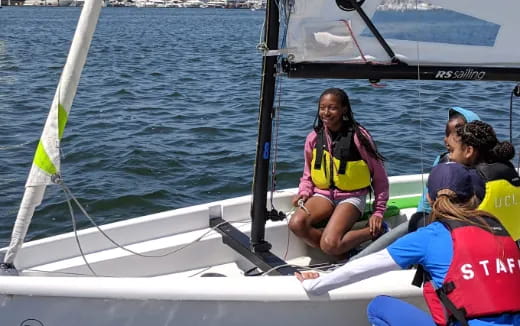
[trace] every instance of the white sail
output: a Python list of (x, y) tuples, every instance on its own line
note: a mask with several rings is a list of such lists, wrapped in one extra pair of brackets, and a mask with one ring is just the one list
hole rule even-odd
[(102, 4), (102, 0), (86, 0), (79, 19), (78, 24), (64, 68), (40, 139), (26, 184), (26, 188), (13, 229), (10, 245), (4, 259), (5, 263), (13, 263), (17, 253), (22, 244), (25, 237), (35, 209), (41, 202), (46, 186), (52, 183), (52, 177), (60, 175), (60, 142), (77, 88), (82, 70), (85, 63), (88, 51), (97, 22)]
[[(517, 23), (515, 15), (520, 9), (520, 2), (513, 0), (502, 0), (499, 6), (494, 2), (463, 0), (454, 1), (444, 0), (431, 0), (428, 7), (451, 12), (467, 19), (470, 24), (478, 20), (484, 27), (472, 36), (477, 36), (481, 32), (490, 32), (487, 41), (458, 43), (442, 39), (442, 22), (433, 22), (429, 31), (416, 29), (416, 37), (407, 38), (403, 36), (397, 37), (394, 32), (387, 36), (382, 32), (384, 38), (399, 60), (407, 64), (440, 65), (471, 65), (487, 67), (518, 67), (520, 62), (520, 52), (515, 50)], [(367, 61), (384, 64), (391, 64), (391, 59), (380, 43), (371, 33), (357, 11), (345, 11), (340, 9), (334, 1), (296, 0), (291, 11), (287, 34), (287, 46), (292, 62), (336, 62), (363, 63)], [(380, 0), (366, 0), (360, 6), (381, 33), (380, 28), (375, 17)], [(449, 22), (447, 29), (464, 28), (464, 20)], [(428, 40), (420, 35), (429, 32), (441, 34), (441, 38)], [(407, 5), (408, 10), (403, 10), (399, 13), (405, 15), (411, 13)], [(424, 5), (416, 9), (424, 14)]]

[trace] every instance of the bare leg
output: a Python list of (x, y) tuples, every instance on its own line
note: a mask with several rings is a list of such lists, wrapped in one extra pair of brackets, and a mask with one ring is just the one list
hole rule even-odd
[(308, 214), (305, 210), (298, 208), (289, 221), (289, 227), (293, 233), (304, 240), (310, 246), (318, 248), (320, 247), (320, 240), (322, 236), (322, 230), (313, 227), (313, 225), (327, 219), (332, 213), (334, 209), (331, 202), (324, 198), (317, 196), (309, 198), (305, 203), (305, 206), (310, 214)]
[(325, 229), (324, 229), (320, 244), (321, 249), (326, 253), (332, 255), (339, 256), (354, 248), (360, 244), (371, 239), (372, 237), (368, 227), (358, 230), (351, 230), (354, 224), (360, 217), (361, 213), (355, 206), (349, 203), (342, 203), (335, 209)]

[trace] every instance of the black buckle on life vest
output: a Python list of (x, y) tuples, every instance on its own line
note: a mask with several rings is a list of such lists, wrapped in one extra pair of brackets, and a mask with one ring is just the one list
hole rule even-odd
[(446, 294), (450, 294), (455, 288), (455, 284), (453, 282), (449, 282), (444, 284), (443, 285), (442, 287)]

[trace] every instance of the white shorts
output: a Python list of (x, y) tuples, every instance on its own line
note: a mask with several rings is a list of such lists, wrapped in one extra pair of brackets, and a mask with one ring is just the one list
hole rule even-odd
[(316, 196), (321, 197), (326, 199), (333, 204), (334, 208), (344, 203), (349, 203), (353, 205), (360, 211), (361, 215), (363, 214), (365, 209), (366, 203), (366, 195), (359, 196), (346, 198), (347, 199), (337, 200), (332, 200), (328, 197), (324, 195), (317, 193), (313, 194), (313, 196)]

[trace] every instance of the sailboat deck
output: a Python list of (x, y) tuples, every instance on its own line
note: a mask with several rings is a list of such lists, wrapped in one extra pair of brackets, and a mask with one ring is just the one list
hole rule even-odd
[[(79, 255), (66, 259), (30, 267), (23, 271), (24, 275), (78, 276), (76, 275), (92, 276), (94, 271), (97, 276), (122, 277), (146, 277), (169, 278), (219, 276), (244, 276), (248, 270), (253, 270), (255, 266), (229, 247), (223, 244), (221, 236), (216, 231), (206, 228), (158, 238), (125, 246), (126, 250), (116, 247), (87, 254), (83, 257)], [(288, 231), (286, 221), (268, 223), (268, 239), (273, 245), (273, 252), (286, 261), (289, 265), (305, 267), (314, 264), (333, 263), (335, 259), (324, 254), (319, 250), (307, 246), (300, 240)], [(386, 219), (392, 227), (406, 219), (415, 209), (409, 208), (402, 210), (400, 215), (391, 217)], [(250, 224), (238, 222), (232, 224), (244, 233), (249, 233)], [(367, 221), (362, 221), (357, 223), (355, 227), (363, 227)], [(89, 263), (91, 270), (85, 265), (85, 259)]]

